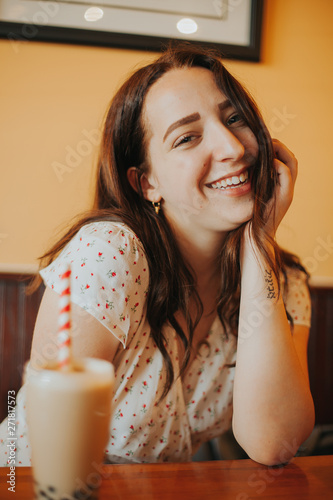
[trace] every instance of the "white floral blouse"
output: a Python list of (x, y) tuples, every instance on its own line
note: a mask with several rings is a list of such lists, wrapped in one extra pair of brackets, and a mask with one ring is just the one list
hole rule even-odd
[[(231, 426), (234, 367), (227, 367), (236, 361), (236, 340), (232, 335), (227, 339), (218, 316), (214, 321), (206, 340), (182, 378), (177, 378), (166, 398), (158, 403), (162, 392), (166, 373), (162, 356), (150, 334), (150, 328), (146, 318), (146, 299), (149, 282), (149, 270), (143, 247), (134, 233), (125, 224), (112, 222), (96, 222), (84, 226), (75, 236), (51, 265), (41, 271), (45, 284), (59, 293), (60, 288), (59, 271), (64, 262), (71, 262), (71, 300), (80, 306), (104, 325), (120, 342), (114, 361), (116, 376), (109, 441), (106, 450), (106, 459), (112, 463), (143, 462), (188, 461), (202, 443), (220, 435)], [(292, 270), (289, 277), (290, 282), (286, 302), (287, 308), (296, 324), (310, 325), (310, 298), (303, 274)], [(16, 432), (17, 436), (16, 465), (30, 466), (30, 450), (25, 419), (25, 386), (18, 392), (16, 414)], [(175, 331), (166, 324), (164, 330), (168, 352), (171, 357), (176, 377), (181, 363)], [(5, 419), (0, 426), (0, 466), (6, 465), (8, 449), (7, 423)]]

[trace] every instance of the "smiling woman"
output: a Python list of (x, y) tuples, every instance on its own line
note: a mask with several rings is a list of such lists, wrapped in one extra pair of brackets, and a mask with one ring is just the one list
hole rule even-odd
[[(292, 200), (298, 161), (282, 143), (271, 139), (256, 105), (244, 89), (224, 67), (215, 53), (187, 45), (179, 45), (167, 51), (153, 63), (138, 70), (125, 82), (114, 97), (106, 117), (98, 165), (94, 205), (42, 259), (40, 274), (47, 286), (36, 324), (31, 355), (31, 365), (38, 365), (54, 335), (57, 318), (60, 269), (64, 262), (70, 263), (72, 270), (72, 308), (77, 334), (73, 340), (74, 355), (103, 357), (114, 364), (116, 374), (109, 442), (105, 459), (112, 462), (188, 461), (203, 442), (221, 434), (232, 425), (236, 438), (251, 458), (269, 465), (288, 460), (310, 433), (314, 422), (314, 410), (308, 382), (306, 354), (310, 315), (307, 276), (297, 258), (282, 251), (275, 242), (275, 233)], [(29, 466), (30, 452), (27, 442), (24, 411), (25, 391), (23, 386), (19, 399), (18, 434), (22, 436), (19, 450), (21, 463)], [(6, 461), (5, 444), (2, 457)]]

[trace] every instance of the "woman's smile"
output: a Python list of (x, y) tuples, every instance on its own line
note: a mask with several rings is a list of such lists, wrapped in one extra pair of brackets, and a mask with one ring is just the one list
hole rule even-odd
[(249, 173), (249, 167), (246, 167), (239, 172), (235, 173), (231, 173), (230, 175), (226, 175), (222, 177), (216, 181), (206, 184), (206, 187), (223, 192), (224, 195), (231, 196), (241, 196), (251, 191), (251, 183)]

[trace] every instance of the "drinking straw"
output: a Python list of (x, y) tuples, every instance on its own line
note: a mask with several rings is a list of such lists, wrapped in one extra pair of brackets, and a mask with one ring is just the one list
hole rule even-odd
[(60, 368), (66, 370), (70, 369), (72, 364), (71, 347), (71, 319), (70, 315), (71, 311), (71, 304), (70, 297), (71, 293), (70, 288), (70, 278), (71, 272), (69, 264), (63, 270), (62, 274), (60, 275), (61, 279), (61, 287), (59, 305), (59, 319), (58, 342), (58, 364)]

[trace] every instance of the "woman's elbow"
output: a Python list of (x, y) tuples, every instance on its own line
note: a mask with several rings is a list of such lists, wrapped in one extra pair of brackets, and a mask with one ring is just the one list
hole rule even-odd
[(291, 441), (283, 441), (280, 443), (271, 443), (267, 442), (261, 445), (259, 444), (251, 444), (251, 445), (239, 443), (242, 447), (250, 459), (263, 465), (268, 466), (276, 466), (288, 463), (295, 455), (297, 452), (301, 443), (295, 439)]
[(275, 438), (266, 434), (265, 436), (260, 433), (255, 438), (253, 432), (250, 439), (240, 433), (234, 428), (235, 437), (240, 445), (251, 459), (261, 464), (268, 466), (274, 466), (288, 463), (296, 454), (300, 447), (312, 432), (314, 425), (314, 416), (303, 422), (303, 426), (299, 427), (296, 432), (283, 435), (282, 431), (279, 435), (275, 434)]
[(266, 466), (276, 466), (286, 464), (294, 457), (299, 447), (298, 445), (294, 448), (291, 443), (290, 449), (288, 446), (276, 449), (267, 447), (261, 450), (260, 449), (250, 450), (247, 453), (249, 457), (256, 462)]

